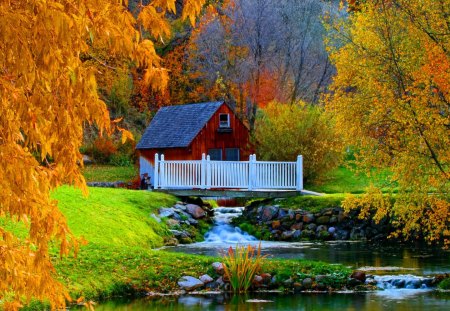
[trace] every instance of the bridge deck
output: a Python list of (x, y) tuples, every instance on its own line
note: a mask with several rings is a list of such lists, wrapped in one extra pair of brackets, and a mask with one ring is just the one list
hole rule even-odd
[(176, 196), (183, 197), (191, 196), (202, 197), (219, 197), (242, 198), (284, 198), (297, 196), (302, 195), (322, 196), (323, 194), (311, 191), (305, 190), (296, 191), (294, 190), (251, 190), (253, 191), (245, 190), (236, 190), (232, 189), (220, 190), (194, 189), (154, 189), (153, 191), (171, 194)]

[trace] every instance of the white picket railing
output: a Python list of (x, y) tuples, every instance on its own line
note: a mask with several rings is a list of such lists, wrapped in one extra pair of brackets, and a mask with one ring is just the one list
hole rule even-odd
[(298, 156), (296, 162), (279, 162), (257, 161), (255, 155), (250, 155), (249, 161), (212, 161), (209, 156), (202, 155), (202, 160), (192, 161), (185, 161), (175, 160), (166, 161), (162, 155), (155, 154), (154, 181), (154, 189), (235, 189), (258, 190), (276, 189), (293, 190), (299, 191), (303, 189), (303, 161), (302, 156)]

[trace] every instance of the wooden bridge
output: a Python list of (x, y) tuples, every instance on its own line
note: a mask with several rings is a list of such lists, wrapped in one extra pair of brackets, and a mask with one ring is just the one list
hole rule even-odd
[(168, 161), (164, 159), (164, 155), (155, 154), (153, 186), (156, 191), (166, 192), (181, 196), (223, 196), (238, 197), (242, 196), (249, 197), (286, 197), (308, 192), (303, 189), (303, 156), (298, 156), (296, 162), (256, 161), (256, 155), (251, 155), (248, 161), (214, 161), (204, 154), (201, 160), (172, 160)]

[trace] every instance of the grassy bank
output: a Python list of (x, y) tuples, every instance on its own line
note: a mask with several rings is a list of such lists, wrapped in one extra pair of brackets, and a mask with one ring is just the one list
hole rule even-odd
[[(169, 206), (176, 201), (175, 197), (157, 193), (117, 189), (91, 188), (89, 198), (84, 198), (79, 191), (68, 187), (62, 187), (52, 195), (59, 200), (60, 207), (67, 218), (71, 229), (76, 236), (82, 236), (90, 242), (81, 248), (77, 258), (67, 258), (60, 260), (55, 253), (54, 260), (60, 280), (65, 284), (74, 298), (83, 296), (88, 299), (98, 299), (142, 291), (169, 291), (178, 289), (176, 282), (182, 275), (198, 276), (204, 273), (212, 273), (211, 264), (216, 258), (165, 252), (151, 249), (162, 245), (164, 237), (169, 234), (164, 224), (158, 222), (148, 216), (162, 206)], [(348, 274), (348, 269), (338, 266), (299, 260), (269, 260), (264, 267), (265, 271), (285, 277), (301, 274)]]
[(348, 193), (359, 194), (364, 193), (367, 187), (371, 184), (381, 188), (383, 190), (387, 190), (390, 182), (389, 178), (391, 174), (387, 171), (373, 171), (370, 177), (362, 173), (357, 172), (349, 166), (341, 166), (325, 174), (324, 179), (314, 184), (309, 184), (305, 186), (306, 189), (322, 193), (332, 194), (341, 193)]
[(138, 168), (134, 166), (123, 166), (101, 165), (86, 165), (83, 170), (83, 174), (87, 182), (112, 182), (119, 181), (128, 182), (132, 180), (138, 176)]
[[(75, 236), (85, 238), (89, 244), (81, 246), (77, 258), (69, 257), (60, 259), (56, 247), (51, 255), (56, 268), (58, 278), (67, 288), (72, 298), (76, 299), (82, 297), (87, 300), (100, 300), (115, 296), (132, 295), (148, 291), (168, 292), (178, 289), (177, 280), (184, 275), (191, 275), (197, 277), (205, 273), (215, 276), (210, 263), (220, 260), (219, 258), (172, 253), (160, 250), (151, 250), (163, 245), (164, 238), (170, 235), (166, 225), (153, 219), (150, 215), (162, 206), (171, 206), (177, 200), (175, 197), (159, 193), (121, 189), (91, 188), (89, 198), (83, 197), (80, 191), (70, 187), (60, 187), (52, 196), (59, 201), (60, 208), (67, 218), (70, 228)], [(306, 275), (312, 276), (322, 274), (332, 275), (330, 283), (337, 286), (344, 283), (350, 271), (345, 267), (301, 260), (267, 260), (262, 271), (278, 276), (278, 280), (294, 279)], [(0, 218), (0, 224), (9, 230), (22, 235), (25, 231), (25, 227)], [(42, 304), (32, 304), (33, 308), (42, 308)]]

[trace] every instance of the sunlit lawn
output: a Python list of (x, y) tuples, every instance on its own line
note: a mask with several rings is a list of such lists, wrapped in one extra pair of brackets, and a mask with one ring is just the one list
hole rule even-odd
[(133, 180), (138, 174), (138, 168), (134, 166), (122, 166), (100, 165), (87, 165), (83, 170), (83, 174), (87, 182), (111, 182), (120, 181), (127, 182)]
[(352, 193), (357, 194), (364, 193), (367, 188), (372, 184), (387, 192), (390, 181), (389, 178), (390, 173), (387, 171), (373, 172), (371, 178), (362, 173), (358, 173), (346, 167), (342, 166), (329, 172), (321, 182), (313, 185), (305, 185), (306, 189), (318, 192), (331, 194), (336, 193)]

